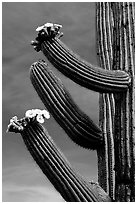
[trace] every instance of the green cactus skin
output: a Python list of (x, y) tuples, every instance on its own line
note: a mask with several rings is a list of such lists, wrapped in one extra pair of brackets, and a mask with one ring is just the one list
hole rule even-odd
[(62, 42), (59, 39), (58, 35), (53, 37), (50, 32), (47, 34), (48, 31), (46, 27), (46, 29), (39, 32), (35, 42), (33, 40), (32, 42), (32, 46), (33, 44), (35, 50), (38, 51), (42, 50), (43, 53), (54, 66), (65, 75), (77, 83), (85, 87), (94, 91), (103, 92), (117, 92), (126, 91), (130, 83), (130, 78), (128, 74), (126, 72), (117, 70), (116, 71), (106, 70), (92, 65), (82, 59), (71, 50)]
[(10, 132), (20, 133), (23, 139), (28, 150), (32, 156), (35, 161), (43, 172), (51, 182), (55, 188), (62, 196), (67, 202), (110, 202), (111, 200), (105, 192), (98, 184), (94, 183), (90, 184), (83, 179), (80, 175), (78, 175), (70, 165), (64, 156), (57, 147), (45, 128), (38, 122), (34, 119), (29, 119), (26, 117), (19, 120), (17, 120), (11, 123), (8, 128)]
[[(100, 63), (102, 68), (115, 70), (124, 70), (130, 74), (131, 78), (131, 85), (129, 89), (125, 93), (117, 94), (112, 95), (104, 94), (100, 96), (100, 124), (105, 135), (108, 124), (110, 130), (112, 128), (112, 135), (110, 136), (106, 134), (105, 140), (110, 139), (114, 143), (114, 147), (107, 156), (108, 147), (105, 144), (105, 150), (98, 150), (99, 164), (99, 182), (101, 186), (105, 191), (109, 193), (110, 197), (115, 199), (115, 201), (135, 201), (135, 195), (134, 184), (135, 180), (134, 176), (135, 174), (134, 159), (135, 161), (134, 152), (134, 86), (134, 52), (135, 54), (134, 45), (134, 3), (101, 3), (97, 3), (97, 34), (98, 38), (97, 41), (98, 51), (100, 59)], [(111, 170), (113, 170), (109, 164), (109, 157), (113, 154), (114, 158), (115, 172)], [(115, 185), (115, 189), (111, 192), (111, 188), (109, 183), (110, 179)], [(105, 115), (107, 110), (110, 106), (111, 110), (109, 112), (109, 117)], [(102, 179), (103, 174), (104, 170), (106, 173), (106, 180)], [(106, 122), (107, 118), (110, 118), (111, 126)], [(113, 177), (109, 177), (110, 172)], [(102, 163), (106, 164), (103, 167)], [(111, 48), (113, 48), (111, 52)]]
[(40, 60), (32, 64), (30, 71), (30, 78), (33, 85), (36, 91), (44, 104), (49, 111), (55, 119), (66, 132), (71, 139), (76, 143), (81, 146), (92, 149), (98, 149), (104, 144), (102, 134), (100, 130), (86, 114), (81, 111), (75, 103), (66, 89), (63, 85), (61, 81), (57, 78), (49, 68), (47, 64), (44, 60)]

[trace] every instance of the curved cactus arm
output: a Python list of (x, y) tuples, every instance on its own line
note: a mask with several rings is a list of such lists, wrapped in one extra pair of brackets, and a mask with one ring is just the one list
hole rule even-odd
[(98, 126), (94, 124), (92, 120), (85, 114), (81, 111), (75, 103), (66, 89), (63, 85), (61, 81), (57, 78), (49, 68), (47, 64), (43, 60), (39, 60), (32, 65), (30, 69), (30, 78), (33, 85), (36, 91), (44, 104), (49, 111), (55, 119), (66, 132), (71, 139), (76, 143), (81, 146), (86, 148), (95, 149), (100, 148), (100, 146), (105, 143), (103, 143), (103, 137), (101, 132)]
[(65, 75), (77, 83), (85, 87), (94, 91), (103, 92), (119, 92), (127, 90), (128, 87), (130, 83), (130, 79), (129, 75), (125, 72), (123, 71), (119, 71), (105, 70), (101, 68), (92, 65), (83, 60), (77, 55), (72, 51), (64, 44), (58, 39), (61, 35), (59, 31), (60, 27), (60, 25), (52, 24), (48, 24), (48, 23), (43, 26), (37, 29), (38, 33), (38, 38), (37, 36), (36, 41), (32, 41), (31, 43), (36, 51), (40, 51), (40, 49), (53, 65)]
[(66, 201), (71, 202), (108, 202), (112, 200), (109, 197), (104, 191), (98, 184), (91, 183), (91, 184), (87, 183), (81, 176), (76, 173), (67, 161), (64, 156), (57, 147), (52, 139), (46, 130), (40, 123), (43, 123), (45, 116), (42, 111), (38, 110), (27, 111), (26, 117), (19, 120), (15, 117), (12, 118), (8, 127), (8, 132), (14, 132), (19, 133), (22, 135), (24, 142), (33, 158), (36, 162), (43, 172), (48, 178), (53, 185)]

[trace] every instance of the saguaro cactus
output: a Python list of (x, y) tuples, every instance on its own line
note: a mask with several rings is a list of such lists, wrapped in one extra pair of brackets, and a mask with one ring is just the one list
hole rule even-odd
[(100, 124), (105, 145), (101, 148), (97, 148), (98, 155), (99, 183), (110, 196), (117, 201), (134, 201), (134, 121), (134, 3), (97, 3), (96, 11), (97, 21), (97, 46), (100, 63), (101, 68), (96, 67), (82, 60), (79, 56), (75, 54), (65, 45), (59, 39), (62, 35), (59, 31), (61, 26), (57, 24), (46, 24), (37, 29), (38, 35), (35, 41), (31, 41), (36, 51), (42, 51), (47, 58), (57, 69), (77, 83), (89, 89), (103, 93), (100, 96)]
[(79, 145), (86, 148), (97, 150), (98, 160), (98, 177), (99, 185), (93, 183), (89, 184), (82, 179), (68, 164), (51, 139), (46, 131), (36, 120), (41, 120), (41, 116), (37, 118), (38, 114), (31, 115), (32, 119), (25, 117), (25, 119), (17, 120), (17, 118), (13, 118), (9, 127), (9, 131), (20, 132), (28, 149), (39, 166), (63, 197), (67, 201), (93, 201), (97, 202), (104, 201), (135, 201), (135, 168), (134, 139), (135, 135), (134, 130), (134, 60), (135, 49), (134, 34), (134, 3), (130, 2), (108, 3), (96, 3), (96, 21), (97, 43), (97, 54), (99, 58), (100, 67), (92, 65), (82, 59), (59, 40), (62, 35), (59, 30), (63, 26), (56, 24), (48, 23), (37, 28), (38, 35), (35, 41), (30, 42), (36, 51), (42, 51), (47, 58), (58, 70), (71, 79), (82, 86), (100, 93), (99, 103), (100, 107), (99, 122), (100, 128), (94, 124), (92, 120), (78, 108), (60, 80), (56, 77), (48, 67), (44, 60), (40, 60), (32, 64), (30, 71), (30, 77), (33, 85), (44, 104), (55, 119), (61, 126), (72, 140)]

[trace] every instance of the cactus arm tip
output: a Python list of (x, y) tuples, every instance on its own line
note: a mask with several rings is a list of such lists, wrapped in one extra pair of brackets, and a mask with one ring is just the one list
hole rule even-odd
[(39, 52), (41, 49), (41, 45), (43, 41), (51, 39), (56, 37), (59, 38), (63, 36), (63, 33), (59, 31), (60, 29), (61, 27), (62, 29), (62, 25), (59, 24), (47, 23), (41, 26), (37, 27), (36, 31), (38, 32), (38, 36), (36, 37), (36, 41), (31, 41), (31, 44), (36, 51)]
[(25, 127), (31, 122), (32, 122), (36, 121), (40, 123), (44, 123), (44, 120), (45, 118), (48, 119), (50, 118), (49, 112), (47, 110), (34, 109), (26, 111), (25, 116), (24, 118), (20, 119), (17, 118), (17, 116), (12, 117), (10, 120), (10, 122), (7, 128), (6, 132), (12, 132), (19, 133), (23, 132), (24, 128)]

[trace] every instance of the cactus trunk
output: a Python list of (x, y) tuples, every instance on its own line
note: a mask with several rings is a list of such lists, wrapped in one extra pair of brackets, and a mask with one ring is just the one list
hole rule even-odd
[[(100, 57), (100, 61), (101, 67), (105, 69), (120, 70), (124, 70), (130, 74), (131, 78), (131, 85), (127, 92), (119, 94), (118, 93), (113, 95), (109, 94), (102, 94), (100, 97), (100, 125), (104, 134), (105, 141), (107, 141), (104, 150), (98, 150), (99, 164), (99, 180), (100, 184), (109, 194), (113, 198), (117, 201), (134, 201), (135, 196), (134, 193), (134, 174), (135, 176), (134, 169), (135, 169), (134, 164), (134, 120), (134, 17), (133, 15), (134, 11), (134, 7), (133, 3), (106, 3), (97, 3), (97, 20), (98, 52)], [(111, 183), (109, 183), (112, 174), (112, 180), (115, 185), (113, 190), (111, 193)], [(109, 160), (111, 155), (113, 155), (114, 160), (113, 166), (111, 166)], [(112, 151), (108, 150), (108, 144), (110, 144), (109, 139), (113, 145)], [(102, 179), (103, 174), (104, 170), (106, 173), (106, 180)], [(108, 127), (111, 131), (112, 134), (109, 135)], [(110, 110), (107, 115), (106, 109)], [(107, 122), (108, 118), (110, 119), (110, 123)]]
[[(98, 155), (98, 180), (100, 184), (103, 188), (111, 197), (111, 198), (115, 199), (115, 172), (114, 168), (115, 164), (114, 135), (115, 103), (113, 93), (102, 93), (104, 94), (100, 94), (99, 98), (100, 110), (99, 120), (100, 126), (104, 135), (105, 145), (102, 149), (98, 149), (97, 153)], [(109, 3), (97, 3), (96, 6), (96, 14), (97, 20), (96, 18), (97, 40), (97, 54), (98, 52), (100, 66), (104, 69), (108, 70), (112, 70), (113, 60), (113, 20), (111, 8)]]

